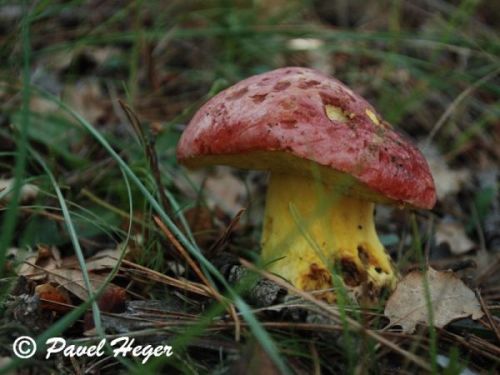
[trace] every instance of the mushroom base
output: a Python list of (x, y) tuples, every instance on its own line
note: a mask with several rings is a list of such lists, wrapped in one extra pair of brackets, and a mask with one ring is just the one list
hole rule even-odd
[(270, 271), (286, 279), (299, 288), (306, 291), (318, 291), (317, 296), (330, 302), (337, 301), (333, 285), (340, 286), (332, 280), (336, 275), (349, 294), (362, 304), (371, 305), (377, 301), (384, 290), (391, 291), (395, 286), (397, 277), (389, 257), (377, 235), (373, 218), (374, 203), (340, 194), (338, 189), (304, 177), (272, 173), (268, 187), (262, 241), (262, 258)]

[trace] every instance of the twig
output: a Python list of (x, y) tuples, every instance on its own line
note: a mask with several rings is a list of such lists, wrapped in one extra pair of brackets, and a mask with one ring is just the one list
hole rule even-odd
[(500, 331), (497, 325), (494, 321), (489, 310), (484, 301), (478, 288), (476, 288), (475, 292), (478, 299), (480, 303), (481, 307), (485, 314), (490, 326), (494, 332), (496, 336), (498, 342), (500, 343)]
[(229, 236), (232, 232), (234, 228), (238, 223), (242, 215), (246, 210), (247, 209), (241, 209), (235, 216), (231, 221), (222, 234), (210, 247), (208, 250), (208, 254), (213, 255), (215, 255), (217, 252), (227, 240)]
[[(169, 285), (194, 293), (208, 297), (211, 293), (205, 285), (197, 283), (183, 279), (179, 279), (171, 277), (132, 262), (123, 259), (122, 264), (130, 266), (149, 275), (151, 279), (155, 279), (157, 281), (164, 282)], [(109, 256), (114, 259), (118, 259), (115, 256)]]
[(314, 371), (314, 375), (321, 375), (321, 370), (320, 361), (319, 357), (318, 352), (314, 343), (315, 342), (311, 342), (309, 346), (311, 354), (313, 365)]
[[(223, 304), (226, 304), (227, 300), (214, 288), (195, 262), (188, 253), (178, 241), (175, 237), (157, 216), (153, 216), (154, 221), (163, 233), (164, 233), (184, 259), (186, 260), (198, 277), (200, 278), (210, 291), (213, 297)], [(229, 313), (235, 322), (235, 336), (236, 342), (240, 340), (241, 333), (240, 326), (240, 322), (233, 304), (228, 304)]]
[(476, 284), (480, 285), (486, 280), (493, 274), (498, 271), (498, 267), (500, 266), (500, 256), (496, 255), (496, 259), (492, 260), (489, 267), (488, 267), (479, 274), (476, 279)]
[(457, 342), (467, 349), (469, 351), (474, 352), (495, 362), (500, 364), (500, 352), (497, 346), (485, 345), (485, 342), (476, 337), (472, 335), (465, 338), (449, 331), (439, 328), (438, 327), (438, 331), (450, 341), (454, 340), (455, 344)]
[(154, 221), (159, 228), (166, 236), (174, 246), (176, 249), (188, 263), (199, 278), (206, 286), (213, 290), (215, 289), (211, 285), (206, 277), (194, 261), (170, 231), (157, 216), (153, 216)]
[(157, 156), (155, 149), (155, 142), (153, 137), (146, 137), (144, 130), (143, 130), (139, 119), (135, 113), (127, 104), (120, 100), (119, 103), (122, 108), (139, 139), (144, 148), (146, 156), (156, 184), (160, 200), (165, 211), (172, 212), (171, 207), (163, 189), (163, 185), (161, 179), (161, 174), (159, 168)]
[(494, 77), (500, 72), (500, 68), (497, 68), (477, 81), (459, 94), (453, 101), (439, 119), (429, 134), (425, 142), (425, 146), (428, 147), (433, 138), (442, 127), (446, 121), (459, 104), (473, 91), (489, 80)]

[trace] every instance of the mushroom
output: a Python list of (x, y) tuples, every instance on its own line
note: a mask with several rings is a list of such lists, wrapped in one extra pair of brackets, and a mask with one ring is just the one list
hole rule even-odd
[(223, 164), (239, 168), (266, 170), (270, 172), (262, 234), (262, 258), (270, 270), (304, 291), (322, 290), (318, 296), (332, 303), (337, 298), (331, 287), (343, 284), (349, 293), (360, 302), (368, 304), (377, 301), (384, 290), (392, 291), (397, 280), (397, 274), (387, 253), (376, 234), (374, 219), (374, 203), (389, 203), (417, 208), (430, 209), (434, 206), (436, 198), (433, 179), (426, 161), (419, 151), (411, 142), (395, 132), (370, 104), (339, 81), (312, 69), (297, 67), (287, 67), (250, 77), (219, 93), (200, 108), (183, 132), (177, 148), (178, 161), (191, 168)]

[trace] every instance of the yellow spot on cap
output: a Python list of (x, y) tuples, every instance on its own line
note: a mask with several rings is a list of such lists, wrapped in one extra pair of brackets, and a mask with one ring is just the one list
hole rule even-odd
[(365, 112), (370, 119), (375, 125), (380, 126), (381, 124), (379, 120), (375, 114), (374, 112), (369, 109), (366, 109)]
[(343, 122), (347, 122), (349, 120), (348, 119), (341, 108), (328, 104), (326, 105), (325, 106), (325, 112), (328, 118), (333, 121)]

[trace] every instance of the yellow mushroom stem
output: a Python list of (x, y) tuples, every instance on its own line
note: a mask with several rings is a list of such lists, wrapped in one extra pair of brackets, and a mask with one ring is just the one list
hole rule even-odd
[(361, 303), (370, 304), (375, 303), (383, 290), (393, 290), (397, 277), (389, 257), (377, 235), (374, 222), (374, 203), (364, 200), (340, 194), (337, 188), (323, 184), (306, 177), (293, 175), (272, 173), (268, 187), (262, 241), (262, 256), (270, 271), (286, 279), (297, 287), (305, 291), (330, 290), (319, 293), (320, 297), (330, 302), (336, 301), (333, 290), (332, 274), (340, 269), (340, 278), (349, 293)]

